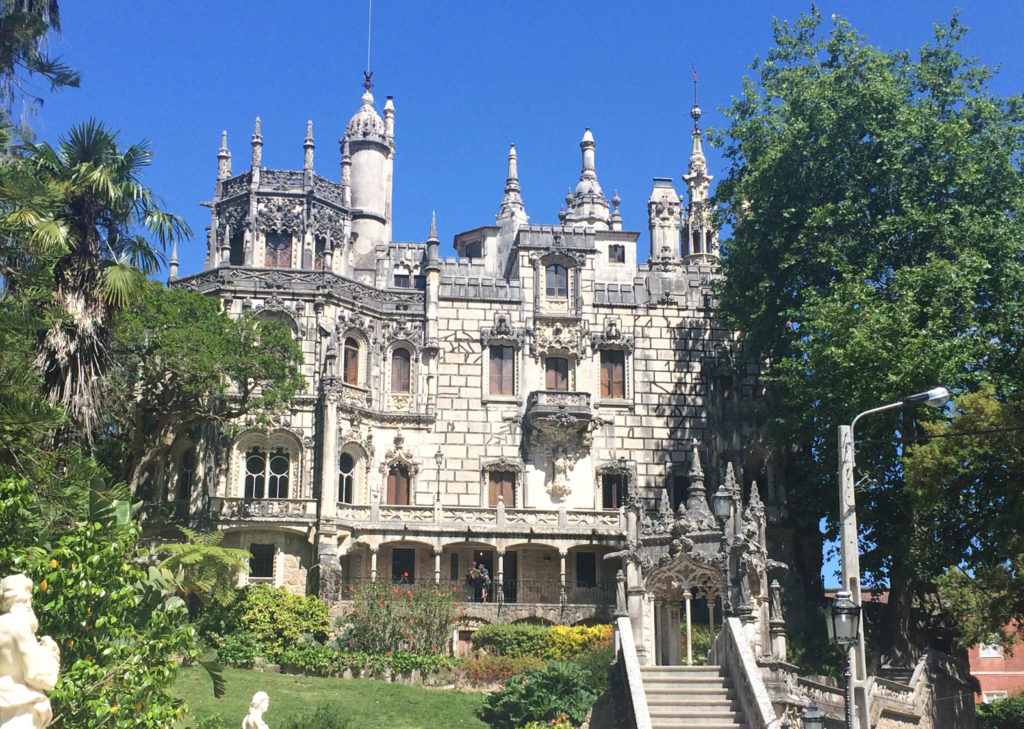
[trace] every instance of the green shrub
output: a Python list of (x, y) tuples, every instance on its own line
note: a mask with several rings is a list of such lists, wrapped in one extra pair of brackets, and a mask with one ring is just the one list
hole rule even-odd
[(342, 648), (370, 653), (383, 653), (405, 651), (423, 654), (447, 654), (453, 624), (457, 619), (457, 610), (450, 591), (433, 586), (395, 585), (389, 582), (377, 580), (363, 583), (357, 588), (352, 588), (352, 609), (350, 613), (338, 619), (336, 623), (341, 632), (337, 642)]
[(564, 714), (575, 726), (581, 723), (598, 696), (588, 686), (588, 675), (579, 665), (563, 662), (552, 662), (541, 669), (510, 678), (504, 688), (489, 695), (477, 715), (495, 729), (513, 729), (524, 725), (528, 722), (542, 722), (560, 718)]
[(608, 689), (608, 669), (612, 659), (612, 642), (608, 640), (595, 645), (587, 651), (576, 656), (572, 659), (573, 663), (581, 667), (588, 675), (588, 687), (597, 694), (600, 695)]
[(294, 716), (289, 720), (281, 724), (281, 729), (353, 729), (351, 720), (341, 715), (337, 706), (319, 704), (314, 710), (298, 716)]
[(475, 686), (480, 686), (504, 682), (513, 676), (522, 674), (542, 668), (545, 664), (544, 659), (536, 656), (504, 656), (488, 654), (464, 660), (460, 667), (460, 672), (468, 683)]
[(298, 667), (306, 674), (326, 676), (338, 668), (338, 652), (334, 648), (311, 642), (306, 642), (285, 649), (280, 655), (279, 660), (281, 664), (288, 664)]
[(254, 664), (255, 658), (262, 655), (259, 647), (251, 636), (244, 634), (235, 634), (224, 637), (217, 649), (218, 661), (223, 664), (241, 668), (251, 668)]
[(303, 634), (310, 634), (318, 643), (326, 640), (329, 627), (327, 606), (316, 597), (294, 595), (284, 587), (272, 588), (266, 585), (254, 585), (243, 589), (240, 596), (229, 607), (210, 606), (200, 615), (197, 625), (199, 632), (220, 647), (231, 635), (245, 635), (259, 648), (259, 653), (269, 660), (276, 662), (283, 650), (297, 644)]
[(473, 649), (482, 649), (491, 654), (516, 657), (529, 656), (541, 657), (545, 654), (552, 642), (551, 626), (527, 624), (495, 623), (484, 625), (472, 634)]
[(997, 700), (987, 704), (976, 704), (976, 723), (977, 729), (1019, 729), (1024, 726), (1024, 690), (1011, 695), (1004, 699)]
[[(711, 646), (711, 637), (709, 627), (705, 625), (691, 625), (693, 642), (692, 653), (694, 665), (706, 665), (708, 656)], [(686, 628), (685, 623), (681, 626), (681, 654), (685, 662), (687, 652), (687, 643)]]

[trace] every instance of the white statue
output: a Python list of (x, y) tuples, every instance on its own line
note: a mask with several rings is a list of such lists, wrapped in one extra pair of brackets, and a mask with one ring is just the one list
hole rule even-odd
[(33, 581), (23, 574), (14, 574), (0, 580), (0, 674), (0, 729), (41, 729), (51, 723), (52, 715), (49, 699), (44, 692), (52, 690), (57, 682), (60, 665), (59, 648), (49, 635), (36, 640), (38, 622), (31, 605)]
[(555, 502), (561, 502), (570, 491), (568, 474), (572, 467), (571, 463), (563, 448), (557, 446), (553, 453), (553, 478), (548, 490)]
[(263, 715), (269, 706), (269, 697), (266, 692), (260, 691), (253, 695), (248, 714), (243, 720), (241, 729), (269, 729), (267, 725), (263, 720)]

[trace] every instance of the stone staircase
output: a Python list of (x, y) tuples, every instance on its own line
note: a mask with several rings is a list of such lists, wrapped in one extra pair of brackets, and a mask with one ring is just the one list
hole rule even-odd
[(730, 679), (722, 675), (720, 666), (652, 666), (640, 668), (652, 729), (746, 729), (747, 725), (742, 715)]

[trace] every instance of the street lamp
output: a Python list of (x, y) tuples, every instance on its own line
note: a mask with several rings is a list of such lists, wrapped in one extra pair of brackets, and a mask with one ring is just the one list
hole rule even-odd
[(437, 467), (437, 477), (435, 499), (436, 502), (440, 502), (440, 493), (441, 469), (443, 464), (444, 456), (440, 446), (434, 455), (434, 459)]
[[(896, 402), (864, 411), (855, 416), (849, 425), (840, 425), (838, 429), (839, 447), (840, 521), (841, 572), (843, 588), (852, 595), (852, 601), (859, 607), (861, 603), (860, 575), (854, 488), (854, 427), (861, 417), (878, 412), (923, 404), (933, 407), (942, 407), (949, 399), (949, 391), (943, 387), (936, 387), (926, 391), (908, 396)], [(855, 644), (849, 645), (848, 658), (852, 680), (855, 710), (853, 728), (858, 729), (871, 729), (867, 703), (866, 657), (863, 630), (859, 625)]]
[(715, 516), (724, 523), (730, 517), (733, 507), (733, 494), (725, 488), (724, 484), (720, 484), (719, 489), (712, 495), (712, 505)]
[(803, 714), (801, 718), (803, 729), (824, 729), (825, 725), (825, 716), (815, 705), (811, 705)]
[[(849, 649), (857, 644), (860, 630), (861, 606), (853, 601), (849, 592), (844, 590), (839, 590), (828, 612), (827, 626), (830, 642), (842, 649)], [(852, 709), (853, 703), (850, 662), (844, 657), (843, 664), (845, 717), (847, 729), (853, 729), (853, 714)]]

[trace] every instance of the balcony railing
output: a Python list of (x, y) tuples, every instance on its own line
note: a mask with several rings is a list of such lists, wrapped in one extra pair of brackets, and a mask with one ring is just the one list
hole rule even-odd
[(531, 392), (527, 400), (525, 418), (530, 446), (535, 448), (554, 443), (561, 443), (570, 446), (572, 450), (578, 450), (582, 445), (586, 435), (589, 431), (592, 419), (591, 393), (582, 392), (542, 390)]
[(558, 529), (604, 529), (617, 532), (625, 529), (625, 520), (621, 510), (551, 510), (472, 507), (430, 506), (367, 505), (337, 504), (337, 520), (347, 524), (392, 524), (453, 526), (478, 528), (483, 531), (510, 527), (532, 527)]
[(217, 498), (211, 500), (211, 509), (214, 516), (223, 519), (299, 520), (306, 519), (315, 520), (317, 512), (317, 501), (309, 499), (255, 499), (233, 498)]
[[(566, 581), (564, 597), (561, 582), (556, 580), (504, 579), (499, 588), (498, 580), (494, 579), (489, 587), (488, 603), (559, 605), (613, 605), (615, 601), (615, 582), (580, 582)], [(465, 579), (457, 580), (443, 579), (437, 584), (433, 578), (398, 579), (391, 583), (391, 589), (398, 592), (415, 588), (439, 588), (451, 592), (455, 601), (459, 603), (483, 603), (481, 591), (477, 585), (470, 585)], [(347, 578), (343, 581), (342, 600), (352, 600), (361, 585), (371, 581), (367, 578)]]

